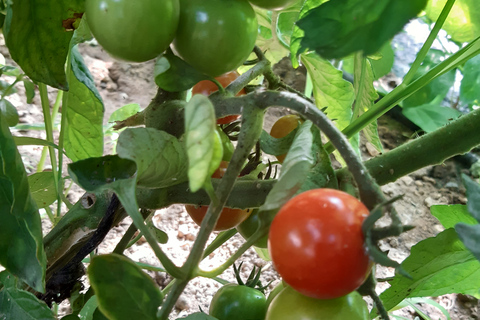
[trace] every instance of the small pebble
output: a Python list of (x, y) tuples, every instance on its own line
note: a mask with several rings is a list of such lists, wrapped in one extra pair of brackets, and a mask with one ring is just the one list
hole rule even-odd
[(179, 310), (187, 310), (189, 308), (189, 304), (187, 299), (184, 295), (180, 295), (180, 296), (175, 304), (175, 307)]

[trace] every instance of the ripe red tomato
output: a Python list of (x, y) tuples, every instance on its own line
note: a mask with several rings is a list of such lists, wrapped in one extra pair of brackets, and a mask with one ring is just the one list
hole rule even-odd
[(179, 21), (180, 9), (178, 0), (164, 0), (160, 1), (154, 0), (133, 1), (127, 0), (87, 0), (84, 5), (88, 24), (93, 34), (97, 40), (107, 52), (116, 57), (124, 60), (136, 62), (143, 62), (154, 58), (166, 50), (175, 37)]
[[(230, 229), (235, 227), (241, 223), (246, 220), (252, 211), (252, 209), (237, 209), (224, 207), (216, 224), (214, 230), (217, 231), (221, 231)], [(195, 223), (196, 223), (200, 226), (204, 218), (208, 209), (208, 206), (185, 205), (185, 209)], [(214, 178), (222, 178), (228, 166), (228, 162), (222, 161), (219, 168), (216, 170), (212, 176)]]
[[(218, 91), (218, 86), (213, 82), (208, 80), (204, 80), (197, 83), (192, 89), (192, 95), (198, 94), (202, 94), (208, 97), (212, 93)], [(231, 71), (215, 78), (223, 87), (227, 86), (232, 82), (239, 77), (239, 73), (236, 71)], [(241, 115), (230, 115), (217, 119), (217, 124), (228, 124), (238, 119)], [(247, 94), (244, 88), (236, 95), (238, 96)]]
[(249, 2), (245, 0), (210, 0), (206, 1), (198, 0), (180, 0), (180, 18), (178, 28), (174, 42), (175, 49), (184, 60), (199, 71), (214, 77), (238, 68), (248, 57), (252, 53), (258, 32), (258, 25), (255, 12)]
[(364, 238), (361, 227), (364, 220), (369, 214), (368, 209), (356, 198), (342, 191), (330, 189), (312, 189), (296, 196), (286, 203), (275, 216), (270, 228), (268, 246), (271, 257), (276, 269), (286, 283), (302, 294), (317, 299), (333, 299), (346, 295), (359, 287), (364, 281), (370, 271), (372, 265), (364, 246)]
[[(296, 115), (288, 115), (282, 117), (277, 120), (271, 129), (270, 135), (275, 138), (282, 138), (286, 136), (291, 132), (298, 127), (299, 123), (303, 123), (303, 119)], [(279, 162), (282, 164), (287, 154), (284, 154), (276, 156)]]

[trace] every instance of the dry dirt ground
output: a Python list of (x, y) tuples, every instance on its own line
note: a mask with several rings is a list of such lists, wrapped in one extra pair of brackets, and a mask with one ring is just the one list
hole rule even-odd
[[(425, 168), (382, 187), (388, 197), (404, 194), (403, 198), (395, 204), (405, 224), (415, 225), (415, 229), (397, 238), (382, 242), (382, 250), (389, 250), (389, 257), (401, 262), (408, 255), (410, 248), (421, 240), (434, 235), (443, 230), (438, 221), (429, 214), (429, 207), (435, 204), (446, 204), (465, 203), (466, 199), (456, 172), (457, 168), (453, 161), (441, 166)], [(105, 104), (105, 120), (116, 109), (128, 103), (138, 103), (142, 108), (146, 107), (156, 91), (153, 79), (153, 62), (138, 64), (129, 64), (116, 61), (94, 44), (83, 44), (81, 50)], [(168, 208), (156, 211), (153, 220), (156, 226), (166, 232), (169, 237), (169, 242), (162, 247), (176, 264), (180, 264), (184, 262), (199, 230), (198, 226), (192, 222), (181, 205), (174, 205)], [(207, 311), (212, 296), (221, 285), (213, 280), (196, 278), (190, 283), (177, 303), (171, 319), (180, 318), (203, 309)], [(472, 297), (451, 294), (434, 299), (447, 309), (453, 319), (479, 319), (480, 302)], [(414, 133), (400, 125), (396, 125), (386, 118), (380, 120), (380, 135), (387, 151), (412, 137)], [(18, 109), (21, 123), (43, 123), (43, 118), (38, 94), (32, 105), (27, 105), (24, 100), (23, 88), (19, 87), (19, 92), (9, 98)], [(262, 283), (273, 281), (268, 289), (272, 289), (280, 280), (271, 263), (261, 259), (251, 248), (239, 259), (244, 262), (242, 271), (246, 277), (253, 265), (263, 268)], [(206, 269), (218, 266), (237, 249), (244, 239), (237, 235), (202, 262), (202, 267)], [(158, 266), (159, 264), (146, 242), (140, 243), (126, 250), (126, 254), (134, 260)], [(98, 249), (98, 253), (110, 253), (130, 224), (130, 220), (126, 219), (119, 225), (114, 227)], [(283, 77), (284, 81), (302, 90), (305, 83), (305, 77), (303, 71), (290, 69), (286, 63), (276, 67), (276, 72)], [(29, 174), (34, 172), (41, 152), (41, 147), (19, 147)], [(160, 287), (164, 287), (171, 279), (165, 273), (148, 271)], [(264, 128), (269, 129), (277, 117), (289, 111), (275, 109), (268, 114)], [(446, 319), (443, 315), (428, 305), (419, 305), (422, 310), (433, 319)], [(42, 131), (30, 130), (14, 130), (15, 135), (35, 136), (45, 138)], [(406, 308), (395, 313), (409, 319), (415, 319), (416, 315), (413, 309)], [(393, 275), (393, 270), (386, 268), (377, 268), (377, 276), (381, 278)], [(73, 187), (69, 199), (75, 201), (82, 193), (81, 189)], [(7, 59), (7, 64), (12, 63), (4, 44), (0, 44), (0, 51)], [(222, 275), (223, 280), (234, 281), (232, 270), (229, 270)], [(49, 229), (49, 220), (44, 218), (45, 230)], [(52, 90), (50, 97), (52, 105), (56, 94)], [(369, 158), (368, 150), (364, 148), (364, 157)], [(387, 287), (379, 285), (378, 290), (383, 290)], [(60, 309), (62, 313), (67, 311), (65, 306)]]

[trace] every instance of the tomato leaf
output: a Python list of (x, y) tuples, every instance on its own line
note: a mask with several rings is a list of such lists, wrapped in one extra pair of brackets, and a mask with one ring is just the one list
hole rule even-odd
[(326, 2), (310, 11), (307, 15), (297, 22), (298, 26), (304, 30), (305, 34), (301, 41), (300, 53), (308, 49), (314, 49), (319, 55), (326, 59), (334, 59), (343, 58), (354, 52), (362, 51), (365, 56), (376, 52), (407, 24), (409, 20), (417, 16), (426, 5), (427, 0), (414, 0), (406, 2), (401, 0), (387, 0), (383, 1), (369, 0), (338, 0)]
[(415, 107), (403, 108), (403, 114), (411, 121), (417, 125), (426, 132), (432, 132), (437, 129), (442, 127), (461, 116), (461, 112), (455, 109), (448, 107), (444, 107), (439, 105), (435, 103), (427, 104)]
[(269, 211), (278, 209), (290, 199), (300, 188), (306, 180), (314, 161), (312, 153), (313, 136), (311, 130), (312, 124), (310, 121), (306, 121), (299, 127), (294, 140), (288, 152), (283, 164), (281, 173), (277, 182), (268, 195), (264, 203), (260, 208), (261, 211)]
[(165, 232), (159, 229), (152, 224), (154, 223), (150, 221), (147, 225), (150, 230), (160, 244), (166, 244), (168, 241), (168, 234)]
[(146, 274), (131, 260), (123, 256), (115, 254), (108, 254), (94, 257), (91, 261), (88, 271), (88, 276), (97, 297), (100, 310), (110, 319), (134, 319), (157, 320), (156, 316), (157, 310), (163, 299), (163, 295), (152, 279)]
[(216, 129), (216, 124), (215, 111), (213, 106), (209, 99), (202, 95), (198, 94), (193, 96), (191, 100), (185, 105), (185, 138), (189, 164), (188, 175), (191, 192), (195, 192), (199, 190), (210, 177), (213, 172), (211, 172), (212, 163), (220, 162), (215, 157), (214, 149)]
[(464, 223), (469, 225), (473, 225), (477, 223), (475, 219), (469, 213), (466, 205), (435, 205), (430, 208), (432, 214), (438, 219), (445, 229), (452, 228), (458, 223)]
[(80, 19), (84, 10), (84, 0), (54, 0), (39, 2), (31, 0), (18, 2), (8, 2), (6, 20), (4, 26), (4, 31), (7, 46), (12, 57), (32, 80), (44, 83), (53, 87), (64, 90), (68, 90), (67, 80), (64, 67), (69, 48), (69, 44), (73, 34), (73, 22)]
[(46, 259), (43, 247), (41, 222), (37, 207), (29, 191), (27, 176), (21, 157), (16, 147), (4, 117), (0, 113), (0, 232), (0, 264), (5, 267), (8, 271), (21, 279), (37, 291), (44, 292)]
[(384, 291), (380, 297), (388, 311), (407, 297), (416, 297), (437, 296), (452, 293), (458, 293), (474, 295), (478, 295), (480, 284), (480, 263), (464, 246), (453, 229), (447, 229), (436, 236), (424, 240), (412, 247), (410, 256), (403, 261), (402, 266), (411, 276), (412, 280), (397, 274), (390, 283), (391, 287)]
[[(480, 3), (476, 0), (457, 0), (451, 10), (445, 22), (442, 27), (452, 38), (454, 41), (461, 42), (467, 42), (472, 40), (477, 37), (480, 32)], [(447, 0), (438, 0), (434, 1), (428, 1), (428, 5), (425, 9), (428, 18), (434, 21), (437, 20)]]
[(47, 320), (55, 320), (56, 318), (52, 311), (44, 302), (37, 299), (34, 294), (23, 290), (19, 290), (14, 287), (5, 287), (0, 290), (0, 319), (24, 319)]
[(183, 60), (169, 51), (158, 58), (156, 61), (154, 69), (154, 75), (155, 83), (161, 88), (167, 91), (174, 92), (184, 91), (190, 89), (199, 81), (209, 79), (210, 77), (198, 71)]
[(67, 121), (64, 144), (65, 151), (68, 157), (74, 161), (103, 155), (103, 121), (104, 109), (102, 100), (95, 86), (93, 78), (85, 65), (82, 57), (75, 46), (71, 52), (71, 72), (68, 73), (68, 78), (70, 90), (64, 94), (66, 95), (64, 110)]
[(287, 153), (294, 139), (297, 132), (298, 128), (295, 128), (294, 130), (282, 138), (274, 138), (264, 130), (262, 132), (260, 138), (260, 146), (262, 151), (268, 154), (275, 155), (275, 156), (282, 155)]
[(96, 295), (94, 295), (87, 301), (82, 309), (79, 313), (79, 316), (81, 320), (93, 320), (93, 315), (95, 311), (98, 307), (98, 300)]
[(27, 79), (24, 79), (22, 80), (24, 85), (26, 98), (27, 98), (27, 103), (30, 104), (33, 102), (33, 98), (35, 97), (35, 85), (31, 81)]
[[(373, 69), (369, 60), (361, 56), (362, 55), (358, 53), (353, 56), (355, 61), (354, 76), (355, 104), (352, 120), (356, 119), (369, 110), (373, 105), (378, 97), (376, 90), (373, 84), (374, 78)], [(383, 148), (378, 133), (377, 124), (376, 120), (369, 124), (362, 130), (367, 141), (371, 143), (379, 152), (383, 152)], [(359, 139), (359, 135), (357, 135), (357, 142)]]
[[(402, 103), (403, 108), (414, 107), (433, 102), (436, 98), (440, 102), (447, 94), (454, 83), (455, 79), (455, 68), (434, 79), (407, 98)], [(422, 76), (444, 60), (447, 57), (445, 52), (438, 50), (430, 49), (422, 64), (414, 75), (414, 79), (417, 79)]]
[(480, 93), (478, 89), (480, 86), (480, 56), (476, 56), (465, 63), (463, 70), (463, 78), (461, 82), (460, 89), (460, 98), (463, 103), (468, 104), (473, 104), (480, 105)]
[(19, 116), (17, 110), (13, 104), (9, 101), (5, 99), (1, 99), (0, 102), (0, 113), (5, 119), (7, 123), (10, 127), (12, 127), (18, 124), (19, 120)]
[(55, 187), (53, 172), (49, 171), (44, 172), (38, 172), (28, 176), (28, 181), (30, 188), (30, 192), (38, 208), (44, 208), (52, 204), (57, 198), (57, 193)]
[[(299, 64), (298, 60), (298, 56), (301, 46), (301, 41), (305, 34), (303, 30), (299, 28), (296, 23), (292, 32), (290, 44), (291, 61), (294, 68), (298, 68)], [(317, 7), (329, 0), (308, 0), (304, 2), (299, 14), (299, 19), (305, 17), (312, 9)]]
[(124, 159), (128, 159), (134, 161), (137, 166), (137, 182), (139, 186), (154, 188), (166, 187), (186, 181), (187, 175), (187, 157), (184, 146), (173, 136), (163, 131), (157, 130), (153, 128), (128, 128), (120, 134), (117, 144), (117, 151), (119, 156)]

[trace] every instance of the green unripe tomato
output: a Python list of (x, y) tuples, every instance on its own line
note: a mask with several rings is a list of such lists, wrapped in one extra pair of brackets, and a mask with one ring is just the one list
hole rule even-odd
[(369, 314), (367, 306), (361, 295), (355, 291), (345, 296), (339, 298), (324, 300), (307, 297), (302, 295), (290, 287), (286, 286), (273, 300), (269, 306), (265, 320), (290, 320), (294, 319), (311, 320), (327, 319), (330, 320), (369, 320)]
[(183, 59), (197, 70), (214, 77), (236, 69), (247, 59), (254, 47), (258, 30), (256, 14), (249, 2), (245, 0), (180, 0), (180, 20), (174, 44), (175, 50)]
[(174, 136), (179, 137), (183, 134), (185, 130), (184, 125), (184, 109), (186, 102), (181, 100), (172, 100), (159, 105), (149, 106), (145, 111), (144, 120), (145, 126), (165, 131), (170, 134)]
[(268, 308), (273, 300), (279, 293), (283, 291), (287, 285), (282, 281), (270, 292), (270, 293), (267, 298), (267, 308)]
[(289, 7), (299, 1), (300, 0), (249, 0), (250, 3), (256, 6), (264, 9), (273, 10), (281, 10)]
[(144, 0), (140, 1), (122, 0), (85, 0), (85, 11), (88, 24), (93, 34), (101, 46), (114, 57), (127, 61), (138, 62), (143, 62), (154, 58), (166, 50), (175, 37), (179, 19), (179, 0)]
[[(247, 240), (249, 238), (254, 234), (258, 227), (260, 223), (258, 213), (258, 208), (251, 213), (251, 214), (246, 220), (239, 225), (237, 227), (237, 231), (241, 234), (243, 238)], [(268, 234), (267, 234), (256, 242), (254, 245), (257, 247), (262, 248), (267, 248), (268, 238)]]
[(209, 315), (220, 320), (264, 320), (266, 311), (266, 299), (263, 293), (256, 289), (248, 287), (244, 285), (228, 284), (218, 290), (212, 299), (209, 311)]

